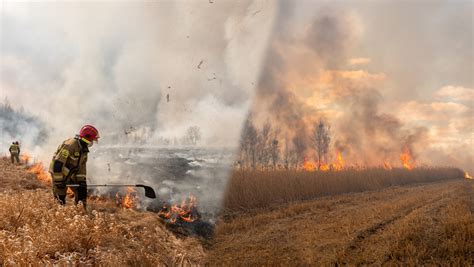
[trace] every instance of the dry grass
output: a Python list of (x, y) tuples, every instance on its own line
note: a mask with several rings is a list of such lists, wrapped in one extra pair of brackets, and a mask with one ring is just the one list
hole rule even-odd
[(455, 180), (436, 183), (430, 183), (399, 187), (391, 187), (384, 190), (339, 195), (283, 205), (279, 208), (254, 210), (219, 222), (216, 231), (214, 243), (208, 254), (207, 263), (212, 266), (227, 265), (272, 266), (304, 266), (311, 265), (328, 266), (341, 265), (358, 266), (362, 265), (415, 266), (419, 265), (436, 266), (472, 266), (474, 262), (474, 198), (473, 193), (474, 185), (471, 181)]
[(362, 170), (346, 170), (335, 172), (315, 172), (283, 170), (273, 171), (245, 171), (235, 170), (228, 185), (224, 203), (224, 209), (225, 213), (245, 211), (252, 209), (265, 208), (291, 202), (312, 199), (319, 197), (335, 195), (345, 193), (377, 190), (392, 186), (431, 182), (452, 179), (463, 179), (464, 173), (456, 168), (417, 168), (412, 170), (398, 169), (386, 170), (382, 168), (375, 168)]
[[(11, 179), (31, 179), (24, 168), (11, 166), (6, 159), (0, 159), (0, 176), (2, 181), (9, 181), (10, 188), (4, 188), (0, 195), (0, 266), (18, 265), (75, 264), (88, 264), (108, 266), (147, 266), (170, 265), (187, 266), (200, 264), (204, 256), (204, 251), (200, 242), (193, 238), (179, 239), (165, 229), (156, 214), (115, 208), (110, 205), (105, 209), (85, 211), (81, 208), (70, 204), (63, 207), (54, 202), (49, 189), (42, 189), (41, 184), (32, 179), (30, 183), (37, 184), (38, 189), (28, 190), (14, 185)], [(90, 206), (96, 205), (92, 202)]]
[(16, 190), (14, 191), (23, 190), (27, 190), (41, 188), (48, 188), (37, 180), (36, 181), (35, 175), (30, 173), (26, 172), (26, 165), (12, 165), (9, 158), (4, 157), (0, 157), (0, 178), (1, 190)]

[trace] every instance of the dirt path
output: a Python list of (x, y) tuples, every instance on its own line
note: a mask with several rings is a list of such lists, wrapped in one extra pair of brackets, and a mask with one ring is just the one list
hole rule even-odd
[[(439, 183), (392, 188), (376, 192), (350, 194), (290, 205), (276, 210), (246, 215), (219, 225), (214, 246), (209, 258), (210, 264), (243, 262), (251, 264), (337, 264), (382, 264), (392, 262), (420, 263), (428, 262), (435, 252), (441, 257), (461, 263), (474, 257), (470, 252), (473, 245), (474, 221), (471, 209), (473, 205), (472, 188), (474, 183), (467, 181), (452, 181)], [(444, 238), (447, 226), (452, 226), (456, 240)], [(444, 241), (455, 243), (456, 247), (452, 244), (440, 244)], [(438, 245), (447, 246), (439, 250)]]

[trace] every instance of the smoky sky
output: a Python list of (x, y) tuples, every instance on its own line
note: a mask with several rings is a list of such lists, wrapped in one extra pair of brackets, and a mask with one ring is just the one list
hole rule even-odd
[[(239, 128), (250, 102), (259, 73), (261, 61), (278, 7), (271, 1), (249, 1), (234, 3), (225, 1), (216, 3), (202, 2), (49, 2), (22, 3), (8, 2), (2, 4), (1, 28), (1, 83), (2, 97), (7, 97), (14, 108), (21, 108), (43, 120), (50, 132), (49, 139), (52, 148), (61, 139), (73, 136), (83, 124), (95, 124), (101, 131), (104, 144), (116, 144), (117, 138), (126, 131), (135, 130), (147, 133), (147, 141), (151, 144), (161, 136), (169, 138), (180, 137), (189, 126), (201, 127), (204, 145), (219, 145), (234, 146), (238, 143)], [(34, 142), (19, 134), (18, 138), (33, 148)]]
[[(339, 150), (346, 150), (345, 155), (368, 165), (381, 157), (397, 162), (399, 153), (408, 149), (420, 163), (458, 166), (470, 170), (473, 160), (472, 127), (474, 102), (472, 98), (473, 86), (473, 4), (469, 1), (320, 1), (281, 1), (276, 30), (271, 38), (251, 115), (256, 123), (261, 125), (268, 120), (292, 136), (301, 132), (310, 133), (315, 121), (324, 120), (331, 125), (334, 146)], [(468, 155), (459, 153), (462, 146), (469, 147)], [(454, 115), (446, 118), (447, 112)]]

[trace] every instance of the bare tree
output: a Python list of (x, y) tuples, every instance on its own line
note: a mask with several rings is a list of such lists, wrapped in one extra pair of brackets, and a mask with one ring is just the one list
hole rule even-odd
[(324, 123), (321, 119), (319, 123), (320, 124), (315, 124), (314, 127), (311, 138), (311, 140), (314, 146), (317, 153), (318, 159), (318, 168), (319, 170), (321, 166), (325, 159), (327, 159), (327, 156), (331, 139), (330, 134), (330, 127), (324, 124)]
[(250, 161), (250, 166), (254, 169), (256, 168), (257, 160), (257, 148), (258, 136), (256, 128), (253, 125), (250, 115), (244, 124), (240, 141), (241, 153), (243, 156), (245, 162), (245, 166), (248, 166)]
[(304, 154), (306, 149), (306, 145), (304, 139), (304, 134), (303, 136), (301, 132), (293, 137), (292, 141), (294, 149), (294, 163), (297, 169), (301, 161), (303, 161), (305, 156)]
[(267, 123), (265, 123), (262, 129), (258, 134), (256, 151), (257, 153), (257, 157), (258, 165), (263, 168), (267, 166), (268, 166), (271, 157), (270, 153), (271, 145), (271, 125), (268, 121)]
[(284, 165), (285, 169), (289, 169), (290, 165), (291, 157), (291, 153), (289, 143), (288, 137), (286, 134), (285, 139), (285, 148), (283, 158), (284, 156)]
[[(186, 132), (186, 138), (189, 142), (192, 145), (196, 145), (201, 139), (201, 132), (199, 127), (197, 126), (192, 126), (188, 128)], [(174, 141), (177, 142), (177, 140)]]
[(276, 138), (272, 140), (271, 145), (271, 151), (270, 149), (271, 158), (273, 169), (276, 169), (276, 166), (279, 159), (279, 142)]

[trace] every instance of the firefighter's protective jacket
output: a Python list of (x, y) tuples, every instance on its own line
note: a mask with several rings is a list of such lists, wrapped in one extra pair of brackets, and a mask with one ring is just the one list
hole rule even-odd
[[(86, 171), (87, 155), (89, 150), (86, 144), (81, 142), (77, 136), (76, 138), (72, 138), (65, 141), (59, 146), (53, 157), (49, 170), (53, 177), (54, 182), (68, 182), (69, 178), (71, 182), (76, 183), (85, 182), (86, 178), (87, 170)], [(62, 163), (62, 167), (61, 172), (54, 171), (54, 166), (57, 162)]]
[(9, 149), (9, 152), (12, 154), (18, 154), (20, 153), (20, 149), (19, 145), (15, 144), (12, 144)]

